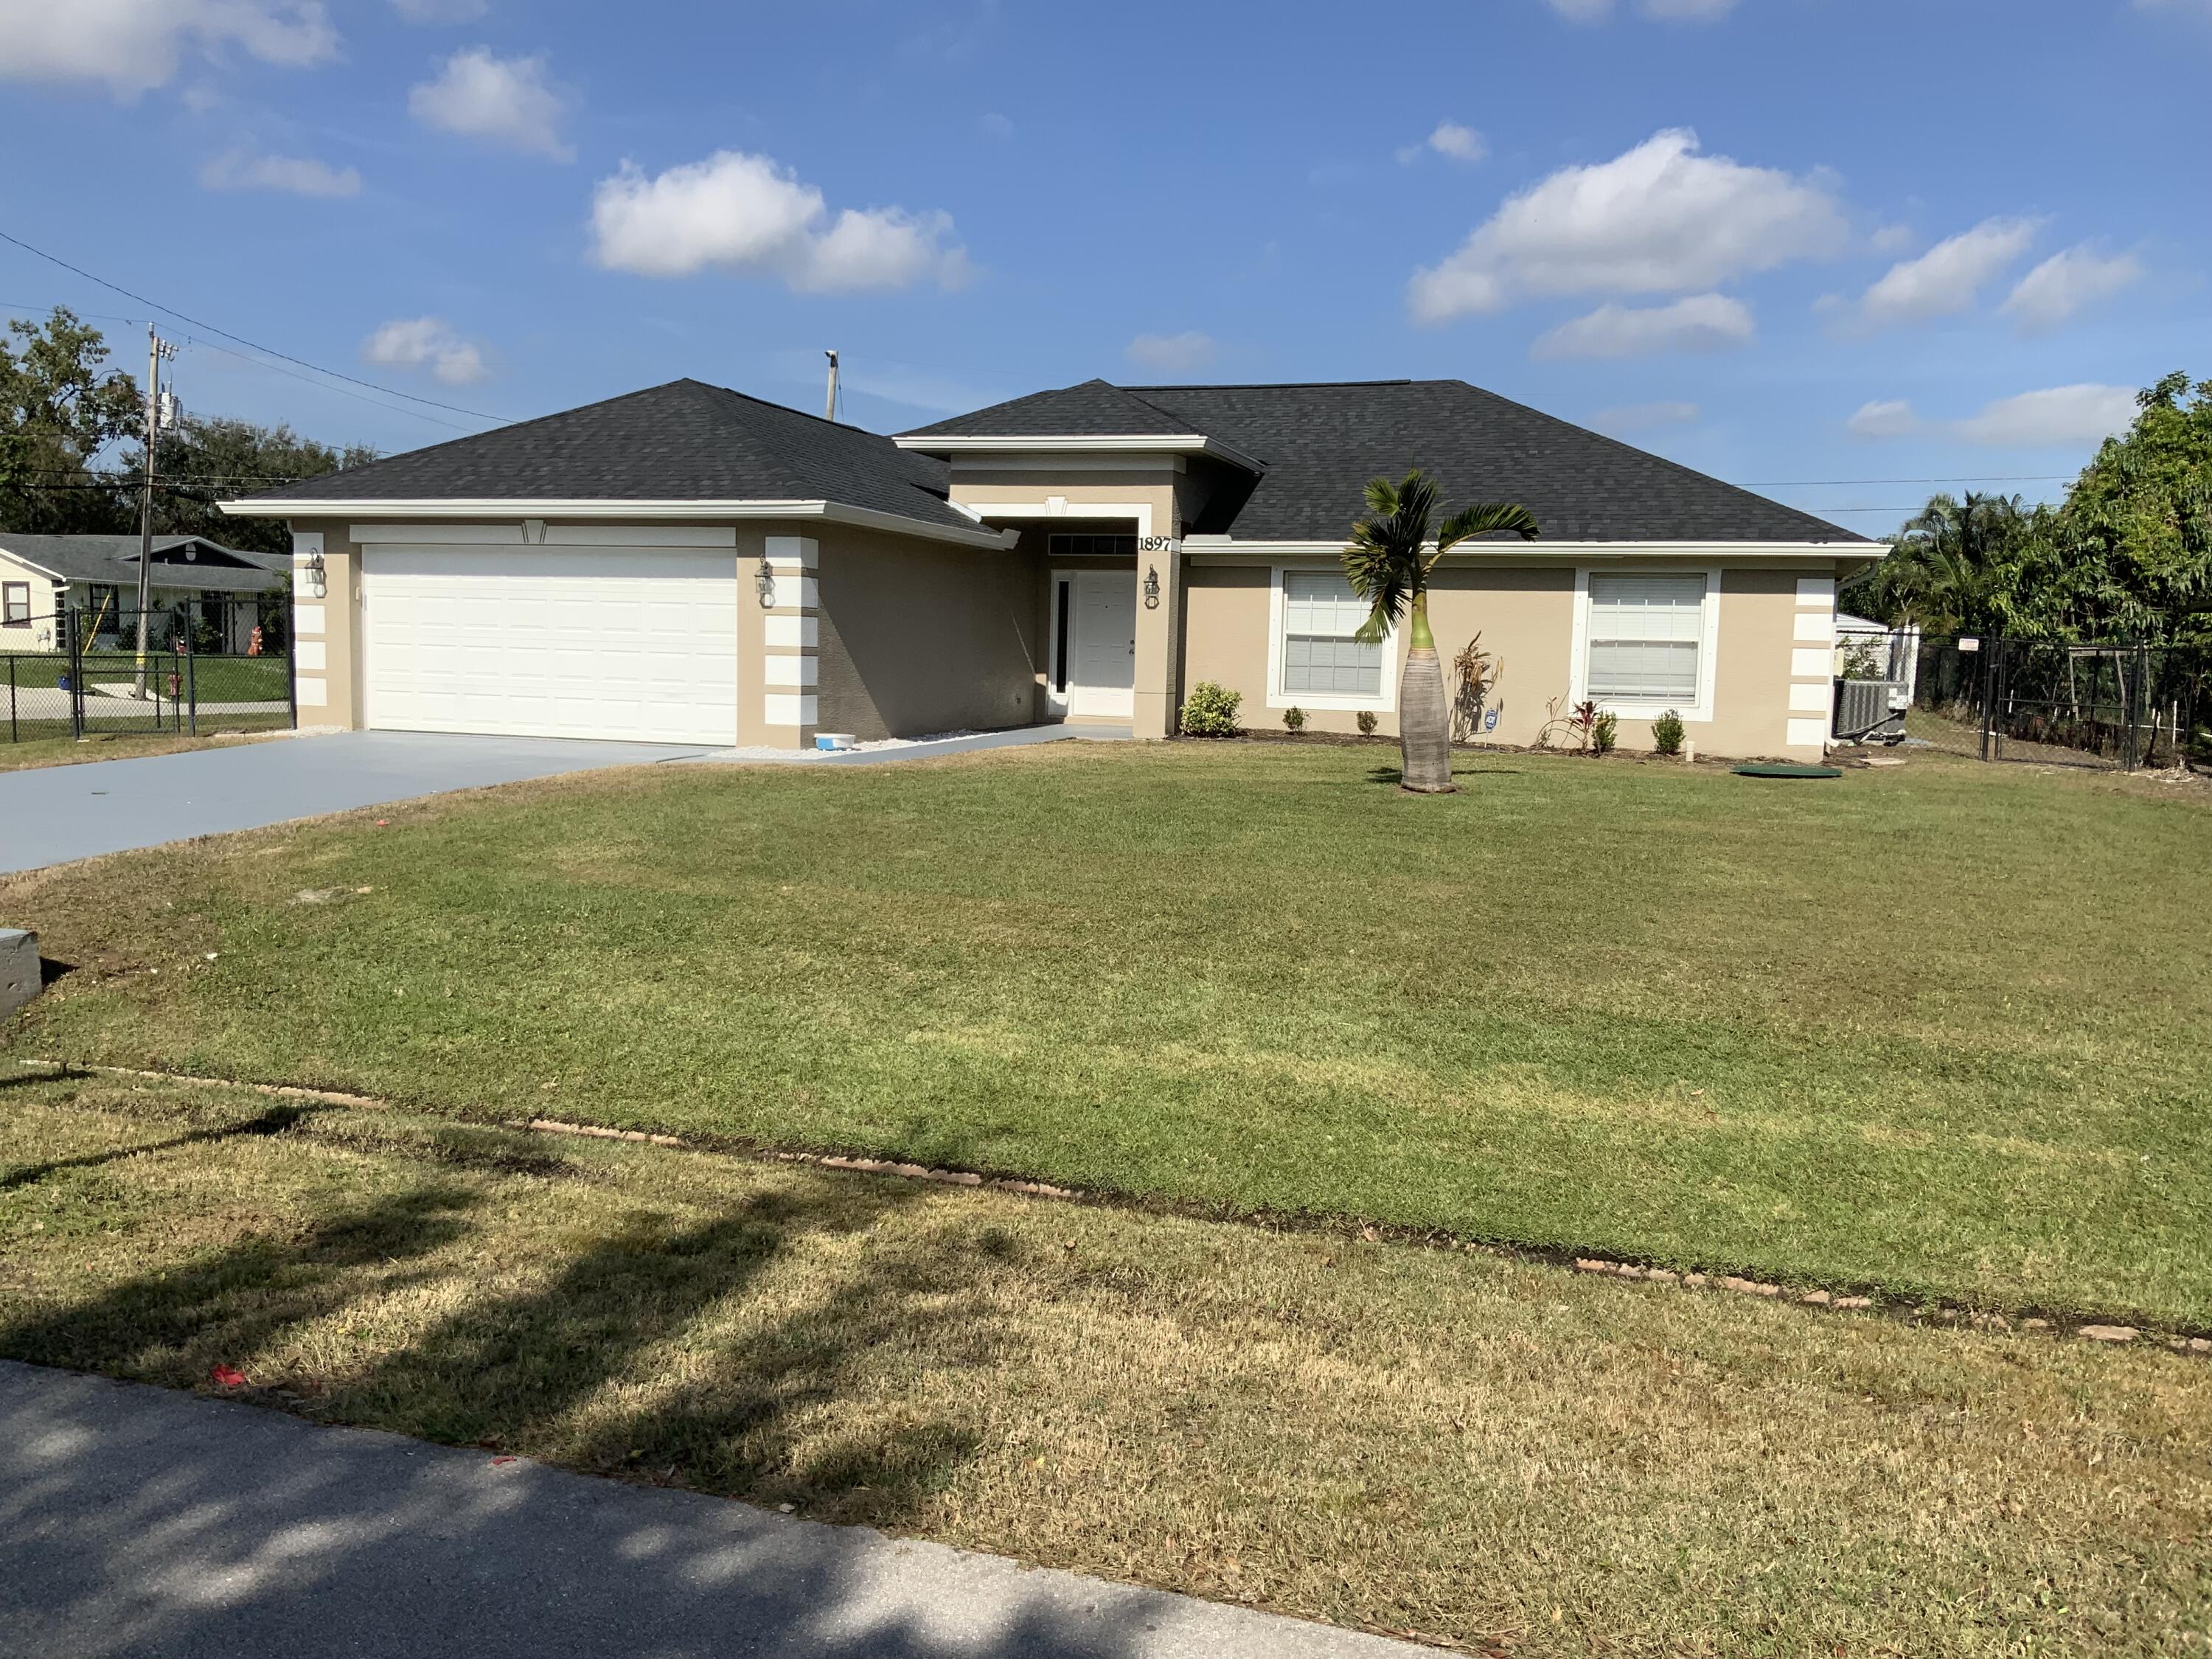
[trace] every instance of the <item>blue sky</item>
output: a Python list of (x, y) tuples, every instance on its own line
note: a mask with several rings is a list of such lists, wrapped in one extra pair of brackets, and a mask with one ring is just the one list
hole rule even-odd
[[(2212, 0), (1466, 0), (1437, 5), (1025, 5), (977, 0), (613, 6), (471, 0), (0, 0), (0, 104), (8, 135), (0, 229), (180, 312), (309, 362), (465, 410), (524, 417), (686, 374), (815, 408), (824, 346), (844, 354), (849, 419), (884, 430), (1096, 374), (1126, 382), (1458, 376), (1879, 533), (1942, 479), (2052, 495), (2145, 383), (2177, 367), (2212, 378), (2212, 232), (2203, 158), (2212, 152)], [(225, 356), (207, 330), (172, 323), (185, 404), (397, 451), (483, 422)], [(0, 304), (14, 315), (64, 301), (102, 319), (137, 370), (146, 308), (0, 243)]]

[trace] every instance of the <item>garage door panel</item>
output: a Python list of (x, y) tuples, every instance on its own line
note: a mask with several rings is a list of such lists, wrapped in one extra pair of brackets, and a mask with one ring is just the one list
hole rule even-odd
[(376, 546), (365, 552), (365, 674), (369, 725), (387, 728), (728, 744), (736, 742), (738, 582), (732, 553), (657, 550)]

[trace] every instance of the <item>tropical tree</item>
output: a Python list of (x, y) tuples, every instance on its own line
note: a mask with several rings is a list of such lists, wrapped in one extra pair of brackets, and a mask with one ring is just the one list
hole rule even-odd
[(44, 324), (12, 319), (0, 342), (0, 529), (49, 533), (122, 529), (133, 521), (128, 496), (93, 468), (99, 453), (142, 420), (138, 387), (129, 374), (106, 367), (107, 349), (101, 332), (58, 307)]
[(1439, 496), (1436, 485), (1417, 469), (1396, 483), (1378, 477), (1365, 486), (1368, 514), (1356, 522), (1341, 561), (1353, 592), (1370, 605), (1370, 616), (1355, 637), (1364, 643), (1377, 643), (1403, 619), (1410, 617), (1407, 653), (1401, 678), (1399, 708), (1402, 757), (1401, 787), (1413, 793), (1451, 793), (1449, 711), (1443, 670), (1430, 625), (1427, 599), (1429, 580), (1437, 563), (1457, 545), (1474, 539), (1510, 532), (1532, 541), (1540, 534), (1535, 518), (1519, 505), (1483, 504), (1463, 507), (1431, 532)]

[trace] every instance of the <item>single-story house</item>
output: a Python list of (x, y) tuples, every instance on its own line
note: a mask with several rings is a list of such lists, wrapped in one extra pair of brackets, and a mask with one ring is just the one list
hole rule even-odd
[[(98, 639), (136, 629), (141, 538), (135, 535), (22, 535), (0, 531), (0, 653), (67, 650), (56, 618), (65, 608), (80, 613)], [(198, 623), (222, 629), (226, 651), (244, 652), (255, 624), (255, 597), (284, 586), (284, 560), (230, 547), (194, 534), (154, 537), (149, 591), (152, 610), (172, 614), (181, 607)]]
[(1188, 688), (1210, 679), (1242, 692), (1247, 726), (1273, 727), (1296, 705), (1316, 729), (1351, 731), (1362, 714), (1394, 732), (1401, 641), (1366, 645), (1337, 558), (1370, 478), (1423, 467), (1448, 501), (1518, 501), (1536, 514), (1544, 535), (1459, 549), (1437, 572), (1431, 611), (1447, 658), (1478, 635), (1502, 672), (1480, 717), (1486, 739), (1531, 743), (1553, 715), (1588, 697), (1618, 713), (1625, 745), (1648, 743), (1650, 720), (1673, 708), (1706, 753), (1818, 757), (1828, 733), (1837, 582), (1885, 549), (1818, 519), (1459, 381), (1125, 387), (1091, 380), (887, 438), (688, 379), (228, 502), (226, 512), (287, 518), (294, 531), (298, 687), (303, 723), (806, 747), (818, 728), (874, 738), (1060, 721), (1118, 722), (1144, 738), (1170, 734)]

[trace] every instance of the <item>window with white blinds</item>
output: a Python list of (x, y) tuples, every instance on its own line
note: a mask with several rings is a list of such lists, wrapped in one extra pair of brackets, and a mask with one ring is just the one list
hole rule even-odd
[(1383, 693), (1383, 647), (1381, 642), (1362, 643), (1353, 637), (1370, 616), (1369, 605), (1354, 597), (1348, 580), (1340, 572), (1287, 570), (1283, 573), (1283, 630), (1280, 682), (1282, 694), (1379, 698)]
[(1587, 688), (1590, 698), (1687, 706), (1696, 702), (1699, 692), (1706, 575), (1593, 574), (1589, 577)]

